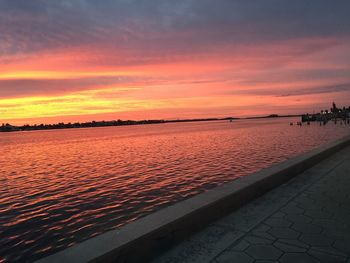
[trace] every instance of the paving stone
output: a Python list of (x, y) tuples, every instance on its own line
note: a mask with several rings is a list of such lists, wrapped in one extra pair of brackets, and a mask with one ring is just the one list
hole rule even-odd
[(310, 204), (314, 205), (315, 204), (315, 200), (308, 198), (307, 195), (305, 195), (301, 194), (301, 195), (297, 197), (294, 199), (296, 203), (297, 202), (300, 206), (300, 204), (306, 204), (310, 205)]
[(286, 219), (292, 222), (297, 223), (308, 223), (312, 222), (312, 218), (309, 217), (304, 215), (288, 214), (290, 215), (286, 215), (285, 218)]
[(332, 247), (319, 247), (313, 246), (312, 249), (318, 251), (325, 253), (326, 253), (339, 256), (346, 257), (347, 257), (347, 254), (340, 251)]
[(333, 228), (335, 229), (327, 229), (323, 231), (323, 234), (328, 237), (334, 239), (342, 239), (348, 237), (350, 237), (350, 231), (337, 228)]
[(289, 239), (278, 239), (277, 242), (288, 244), (299, 247), (304, 248), (308, 248), (311, 246), (299, 240)]
[(284, 207), (280, 210), (283, 212), (287, 214), (302, 214), (304, 211), (305, 210), (296, 206), (290, 205), (289, 205)]
[(282, 263), (319, 263), (320, 261), (312, 257), (305, 253), (286, 253), (281, 257), (279, 261)]
[(306, 252), (307, 250), (307, 248), (299, 247), (300, 246), (295, 246), (288, 244), (279, 242), (275, 242), (274, 245), (276, 247), (282, 251), (287, 252), (293, 252), (297, 253)]
[(300, 234), (300, 233), (292, 229), (285, 227), (274, 227), (268, 231), (271, 234), (277, 238), (293, 239), (297, 239)]
[(269, 233), (268, 232), (264, 232), (254, 231), (251, 233), (254, 234), (256, 236), (267, 239), (274, 241), (276, 240), (276, 237), (275, 237)]
[(247, 236), (242, 240), (249, 242), (251, 244), (272, 244), (273, 242), (272, 240), (268, 239), (255, 236), (251, 235)]
[(332, 214), (325, 211), (317, 210), (308, 210), (304, 213), (307, 217), (308, 216), (312, 218), (323, 219), (328, 219), (332, 218)]
[(273, 218), (283, 218), (286, 214), (282, 212), (279, 211), (275, 213), (270, 217)]
[(267, 219), (264, 223), (272, 227), (288, 227), (292, 225), (292, 223), (291, 222), (284, 219), (276, 218), (271, 218)]
[(225, 252), (215, 259), (218, 263), (230, 263), (234, 262), (241, 263), (250, 263), (254, 262), (254, 259), (250, 257), (243, 252), (225, 251)]
[(341, 240), (336, 240), (333, 245), (333, 247), (340, 251), (345, 253), (349, 255), (350, 255), (350, 244), (349, 240), (339, 239)]
[(295, 223), (291, 228), (301, 233), (313, 234), (317, 234), (322, 232), (323, 228), (312, 224), (300, 223)]
[[(349, 224), (350, 220), (350, 215), (334, 215), (333, 217), (337, 218), (337, 221), (345, 224)], [(345, 208), (341, 208), (344, 209), (350, 209), (350, 205), (346, 205), (348, 206)]]
[(245, 211), (239, 211), (236, 213), (234, 213), (218, 221), (216, 224), (226, 228), (229, 228), (233, 230), (237, 230), (244, 231), (246, 232), (251, 230), (260, 220), (258, 216), (252, 216), (250, 217), (245, 214)]
[(243, 251), (249, 247), (250, 243), (248, 243), (248, 242), (244, 240), (240, 240), (238, 243), (233, 245), (231, 249), (231, 250), (238, 251)]
[(339, 207), (337, 208), (332, 211), (336, 217), (337, 220), (341, 220), (345, 219), (348, 223), (349, 221), (350, 215), (350, 211), (347, 211), (350, 206), (350, 202), (349, 204), (343, 204)]
[(309, 211), (318, 210), (323, 206), (317, 206), (317, 204), (313, 203), (299, 203), (298, 202), (297, 207), (304, 209), (305, 211)]
[(257, 232), (256, 231), (260, 232), (269, 231), (267, 230), (271, 229), (271, 227), (265, 224), (261, 224), (259, 225), (253, 229), (253, 232)]
[(323, 235), (319, 234), (303, 234), (300, 239), (302, 241), (312, 246), (328, 246), (332, 244), (335, 241)]
[(267, 260), (274, 260), (279, 258), (282, 254), (282, 252), (278, 249), (274, 247), (271, 245), (251, 245), (246, 251), (247, 254), (256, 259)]
[(197, 234), (193, 236), (188, 240), (179, 244), (172, 250), (168, 251), (162, 255), (162, 257), (156, 259), (153, 261), (157, 263), (170, 262), (189, 262), (193, 263), (195, 262), (202, 263), (207, 262), (207, 259), (213, 258), (224, 250), (232, 244), (238, 237), (242, 236), (242, 232), (234, 232), (228, 231), (221, 227), (215, 226), (211, 226), (206, 229), (206, 231)]
[(332, 219), (324, 219), (316, 218), (312, 220), (312, 223), (315, 225), (317, 225), (328, 228), (333, 228), (337, 225), (337, 221)]
[(308, 251), (309, 254), (315, 258), (316, 258), (323, 262), (330, 262), (334, 263), (341, 262), (345, 263), (347, 259), (347, 257), (345, 257), (338, 255), (330, 254), (312, 249)]

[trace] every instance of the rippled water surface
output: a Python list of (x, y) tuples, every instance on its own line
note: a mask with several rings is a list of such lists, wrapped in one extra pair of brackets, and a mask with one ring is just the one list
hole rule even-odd
[(30, 262), (88, 238), (123, 225), (160, 208), (211, 188), (279, 162), (328, 142), (350, 134), (350, 125), (330, 124), (320, 127), (315, 123), (308, 126), (289, 126), (289, 122), (297, 119), (262, 119), (252, 120), (160, 124), (152, 125), (26, 132), (0, 133), (0, 262)]

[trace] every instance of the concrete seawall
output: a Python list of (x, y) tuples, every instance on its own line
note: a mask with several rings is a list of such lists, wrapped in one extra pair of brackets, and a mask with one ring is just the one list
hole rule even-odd
[(118, 229), (106, 233), (88, 240), (38, 261), (42, 263), (69, 262), (143, 262), (191, 234), (199, 230), (208, 224), (247, 203), (253, 199), (280, 185), (350, 144), (350, 136), (323, 146), (307, 153), (288, 160), (279, 164), (233, 181), (161, 210)]

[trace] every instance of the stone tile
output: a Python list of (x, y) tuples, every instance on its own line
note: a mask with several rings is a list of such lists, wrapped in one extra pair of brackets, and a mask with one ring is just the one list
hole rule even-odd
[(226, 229), (219, 226), (213, 226), (206, 228), (206, 231), (201, 232), (193, 236), (188, 240), (179, 244), (172, 249), (166, 252), (160, 257), (152, 262), (160, 263), (167, 262), (182, 262), (184, 263), (189, 262), (193, 263), (196, 262), (201, 263), (208, 262), (212, 258), (213, 258), (224, 250), (231, 245), (238, 238), (242, 236), (243, 232), (231, 232)]
[(309, 217), (304, 215), (288, 214), (290, 215), (286, 215), (285, 218), (286, 219), (292, 222), (297, 223), (308, 223), (312, 222), (312, 218)]
[(331, 211), (333, 212), (337, 219), (338, 220), (342, 219), (346, 219), (347, 222), (349, 222), (350, 215), (350, 211), (347, 211), (350, 205), (350, 203), (345, 205), (343, 203), (341, 206), (337, 207), (336, 206), (334, 210)]
[(280, 211), (279, 211), (275, 213), (270, 217), (273, 218), (283, 218), (286, 214)]
[(265, 260), (275, 260), (279, 258), (282, 254), (282, 252), (273, 246), (271, 245), (251, 245), (246, 251), (247, 254), (256, 259)]
[(350, 240), (342, 239), (338, 240), (336, 240), (333, 245), (334, 248), (340, 251), (349, 255), (350, 255)]
[(308, 248), (311, 246), (299, 240), (289, 239), (278, 239), (277, 242), (288, 244), (290, 245), (299, 247), (304, 248)]
[(296, 231), (286, 227), (273, 227), (272, 229), (268, 231), (271, 234), (277, 238), (293, 239), (297, 239), (300, 234)]
[(300, 238), (300, 240), (312, 246), (329, 246), (335, 241), (323, 235), (319, 234), (303, 234)]
[(323, 228), (312, 224), (302, 223), (295, 223), (291, 228), (301, 233), (312, 234), (318, 234), (322, 232)]
[(267, 239), (274, 241), (276, 240), (276, 237), (275, 237), (269, 233), (268, 232), (264, 232), (254, 231), (251, 233), (254, 234), (256, 236)]
[(293, 200), (299, 204), (313, 204), (314, 206), (315, 200), (309, 198), (307, 195), (302, 194), (300, 195)]
[(275, 242), (274, 245), (277, 248), (284, 252), (292, 252), (299, 253), (306, 252), (307, 250), (307, 248), (305, 248), (297, 246), (292, 246), (294, 245), (279, 242)]
[(307, 217), (308, 216), (312, 218), (319, 219), (330, 219), (332, 218), (332, 214), (325, 211), (319, 210), (308, 210), (304, 213)]
[(316, 225), (328, 228), (332, 228), (338, 224), (339, 223), (335, 220), (331, 219), (323, 219), (315, 218), (317, 219), (313, 219), (312, 222), (315, 226)]
[(243, 240), (249, 242), (251, 244), (272, 244), (273, 241), (269, 239), (259, 237), (251, 235), (245, 236)]
[[(348, 228), (349, 227), (350, 217), (350, 215), (334, 215), (333, 218), (336, 218), (338, 222), (340, 222), (344, 224), (348, 224)], [(345, 207), (341, 209), (349, 209), (350, 205), (350, 204)]]
[(318, 251), (325, 253), (326, 253), (339, 256), (346, 257), (347, 257), (347, 254), (340, 251), (332, 247), (317, 247), (313, 246), (312, 249)]
[(280, 210), (283, 212), (287, 214), (300, 214), (304, 213), (304, 209), (298, 207), (294, 205), (288, 205), (284, 207)]
[(241, 263), (250, 263), (254, 262), (254, 259), (247, 255), (243, 252), (225, 251), (225, 252), (215, 259), (218, 263), (230, 263), (234, 262)]
[(345, 263), (347, 259), (347, 257), (345, 257), (338, 255), (330, 254), (312, 249), (308, 251), (308, 255), (309, 254), (315, 258), (316, 258), (323, 262), (333, 262), (331, 263), (343, 262)]
[(288, 227), (292, 225), (292, 223), (291, 222), (284, 219), (276, 218), (270, 218), (268, 219), (264, 222), (265, 224), (270, 226), (273, 227)]
[(328, 229), (324, 230), (323, 234), (328, 237), (334, 239), (342, 239), (348, 237), (350, 237), (350, 232), (349, 230), (345, 230), (340, 228), (334, 228), (332, 229)]
[(264, 232), (269, 230), (270, 228), (271, 230), (271, 227), (267, 225), (262, 223), (263, 224), (260, 224), (252, 230), (254, 231), (252, 232), (256, 232), (256, 231), (260, 232)]
[(243, 251), (249, 247), (250, 243), (246, 242), (248, 241), (242, 240), (240, 241), (236, 244), (234, 244), (231, 248), (231, 250), (236, 251)]
[(218, 221), (217, 222), (216, 224), (220, 226), (234, 230), (238, 230), (246, 232), (250, 231), (258, 222), (259, 224), (260, 218), (257, 216), (250, 216), (238, 211), (238, 212), (228, 216)]
[(286, 253), (281, 257), (279, 261), (282, 263), (319, 263), (320, 261), (312, 257), (305, 253)]

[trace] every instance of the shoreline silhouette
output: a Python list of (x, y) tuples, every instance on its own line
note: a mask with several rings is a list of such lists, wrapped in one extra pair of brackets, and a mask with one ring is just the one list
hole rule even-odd
[(192, 122), (215, 121), (226, 120), (230, 121), (244, 119), (252, 119), (275, 118), (296, 117), (300, 117), (302, 114), (292, 115), (285, 115), (269, 114), (271, 115), (263, 116), (247, 117), (241, 118), (235, 117), (213, 118), (182, 119), (168, 120), (161, 119), (157, 120), (123, 120), (99, 121), (81, 122), (67, 123), (61, 122), (54, 124), (35, 124), (31, 125), (27, 124), (23, 125), (12, 125), (9, 123), (5, 123), (1, 124), (0, 128), (0, 132), (8, 132), (25, 131), (44, 130), (63, 129), (86, 128), (101, 127), (124, 126), (136, 125), (159, 124), (169, 123)]

